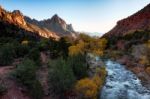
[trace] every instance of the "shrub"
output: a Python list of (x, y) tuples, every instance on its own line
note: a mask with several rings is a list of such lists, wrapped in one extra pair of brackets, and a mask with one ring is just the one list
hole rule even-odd
[(142, 55), (144, 56), (141, 56), (139, 63), (145, 65), (150, 63), (150, 61), (146, 55)]
[(4, 94), (7, 90), (6, 86), (4, 84), (0, 82), (0, 95)]
[(97, 67), (96, 72), (93, 78), (92, 78), (95, 83), (99, 88), (100, 89), (101, 89), (105, 81), (105, 80), (107, 73), (106, 69), (103, 67), (99, 68), (98, 69)]
[(98, 90), (98, 86), (94, 83), (94, 81), (88, 78), (84, 78), (84, 79), (79, 80), (75, 86), (75, 89), (77, 93), (81, 99), (96, 99), (98, 93), (97, 88)]
[(21, 43), (21, 44), (26, 45), (28, 45), (29, 41), (27, 40), (23, 40)]
[(79, 54), (84, 54), (86, 51), (87, 43), (83, 42), (80, 42), (77, 44), (69, 47), (69, 56), (75, 56)]
[(64, 60), (60, 58), (61, 59), (59, 59), (54, 62), (56, 63), (52, 62), (53, 64), (49, 63), (50, 67), (49, 65), (50, 68), (49, 69), (49, 85), (53, 88), (51, 88), (55, 93), (62, 94), (70, 89), (73, 85), (75, 81), (75, 79), (72, 69)]
[(17, 67), (14, 73), (12, 74), (16, 77), (14, 78), (17, 78), (18, 81), (21, 82), (26, 85), (27, 83), (33, 79), (35, 79), (36, 75), (35, 74), (36, 70), (36, 66), (34, 62), (28, 59), (24, 60), (21, 64), (17, 65)]
[(13, 59), (15, 55), (14, 46), (13, 48), (12, 44), (6, 44), (0, 47), (0, 65), (8, 65), (12, 63), (13, 61)]
[(32, 49), (31, 50), (27, 56), (27, 58), (28, 58), (34, 61), (38, 67), (39, 66), (41, 65), (40, 52), (37, 48), (34, 48)]
[(150, 48), (148, 47), (148, 43), (144, 44), (142, 44), (136, 45), (132, 47), (132, 53), (133, 57), (137, 60), (139, 60), (139, 63), (143, 65), (150, 65)]
[(28, 90), (28, 92), (33, 98), (34, 99), (41, 99), (43, 95), (43, 92), (42, 87), (40, 83), (36, 78), (36, 70), (37, 68), (35, 64), (32, 60), (27, 59), (25, 60), (20, 64), (18, 65), (14, 73), (13, 72), (13, 76), (17, 79), (16, 80), (26, 86)]
[(90, 42), (94, 40), (92, 39), (95, 39), (90, 36), (86, 34), (82, 33), (78, 35), (80, 36), (79, 37), (82, 41), (86, 42)]
[(97, 68), (97, 70), (96, 75), (98, 75), (104, 82), (107, 74), (106, 68), (104, 67), (100, 67), (102, 68)]
[(38, 44), (39, 49), (42, 51), (49, 50), (50, 48), (49, 49), (50, 45), (49, 39), (43, 38), (43, 40), (42, 38)]
[(38, 47), (38, 43), (39, 42), (30, 40), (27, 42), (29, 43), (25, 45), (27, 45), (32, 49), (33, 48), (37, 48)]
[(29, 46), (28, 45), (24, 45), (18, 44), (17, 46), (16, 44), (15, 51), (16, 57), (23, 57), (29, 53)]
[(146, 69), (146, 73), (150, 75), (150, 67), (147, 67)]
[(96, 39), (92, 42), (90, 44), (90, 49), (93, 54), (103, 56), (104, 54), (104, 50), (105, 50), (107, 46), (107, 41), (108, 43), (107, 39), (103, 38), (101, 39)]
[(97, 85), (99, 89), (102, 87), (104, 81), (97, 75), (95, 75), (92, 79), (95, 84)]
[(60, 53), (62, 57), (63, 55), (63, 58), (66, 58), (68, 55), (68, 49), (71, 44), (70, 43), (67, 39), (68, 38), (63, 37), (62, 36), (58, 42), (58, 50)]
[(105, 68), (97, 68), (95, 75), (90, 79), (89, 78), (85, 78), (78, 81), (75, 86), (75, 90), (78, 96), (82, 99), (97, 99), (98, 93), (99, 91), (102, 87), (104, 83), (106, 75), (106, 71)]
[(43, 89), (40, 82), (37, 80), (34, 80), (30, 81), (27, 85), (28, 91), (29, 89), (29, 93), (33, 98), (34, 99), (42, 99), (42, 98), (44, 94)]
[(86, 61), (86, 56), (81, 54), (79, 54), (75, 56), (70, 56), (68, 59), (68, 64), (73, 70), (73, 72), (77, 79), (79, 79), (83, 78), (87, 76), (87, 72), (88, 68)]

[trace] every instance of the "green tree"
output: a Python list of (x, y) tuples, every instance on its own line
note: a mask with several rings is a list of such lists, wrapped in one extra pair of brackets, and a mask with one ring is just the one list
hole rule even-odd
[(49, 63), (49, 68), (50, 66), (49, 71), (49, 85), (50, 85), (52, 90), (56, 93), (63, 95), (63, 93), (69, 90), (73, 85), (75, 81), (75, 77), (73, 73), (72, 69), (66, 62), (66, 61), (61, 58), (55, 61), (56, 62)]
[(40, 52), (38, 48), (35, 48), (31, 49), (31, 50), (27, 56), (25, 57), (30, 59), (33, 60), (36, 64), (38, 66), (42, 65), (41, 64)]
[(22, 62), (22, 63), (18, 65), (14, 73), (13, 71), (13, 77), (15, 77), (17, 81), (21, 83), (27, 87), (28, 91), (28, 92), (33, 98), (34, 99), (42, 99), (43, 94), (43, 90), (41, 85), (40, 83), (36, 78), (36, 70), (37, 68), (35, 64), (32, 60), (26, 59)]
[(87, 46), (88, 44), (82, 41), (77, 44), (69, 47), (69, 55), (71, 56), (75, 56), (79, 54), (85, 54), (87, 51)]
[(0, 47), (0, 65), (8, 65), (12, 63), (13, 61), (13, 59), (15, 55), (15, 53), (13, 45), (8, 43), (9, 44), (6, 44)]
[(107, 46), (107, 39), (103, 38), (101, 39), (96, 39), (92, 42), (90, 44), (90, 51), (94, 54), (102, 56), (104, 53), (104, 51)]
[(77, 79), (80, 79), (87, 76), (88, 64), (87, 66), (86, 59), (86, 55), (80, 54), (79, 54), (75, 56), (70, 56), (68, 59), (68, 64), (73, 70), (73, 72)]
[(39, 48), (41, 51), (45, 50), (49, 50), (50, 48), (50, 43), (49, 39), (44, 38), (43, 40), (42, 38), (38, 44)]
[(1, 79), (0, 80), (0, 95), (5, 94), (3, 93), (7, 92), (7, 88), (5, 84), (4, 85), (4, 81), (3, 83)]
[(86, 34), (82, 33), (79, 35), (79, 39), (83, 41), (88, 43), (94, 40), (95, 39), (90, 36)]
[(64, 37), (62, 37), (58, 42), (58, 49), (61, 55), (65, 58), (68, 56), (68, 49), (71, 44), (70, 45), (69, 41), (66, 41), (68, 40)]
[(29, 46), (27, 45), (18, 44), (13, 46), (15, 46), (15, 51), (16, 57), (23, 57), (29, 53)]

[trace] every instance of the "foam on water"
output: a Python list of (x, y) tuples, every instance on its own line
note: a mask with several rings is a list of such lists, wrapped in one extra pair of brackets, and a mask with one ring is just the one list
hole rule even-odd
[(124, 66), (109, 60), (109, 61), (106, 62), (106, 69), (108, 73), (108, 75), (106, 79), (106, 82), (103, 88), (102, 89), (100, 99), (150, 99), (150, 91), (144, 87), (142, 85), (140, 81), (136, 76), (136, 75), (131, 72), (128, 70), (124, 68)]

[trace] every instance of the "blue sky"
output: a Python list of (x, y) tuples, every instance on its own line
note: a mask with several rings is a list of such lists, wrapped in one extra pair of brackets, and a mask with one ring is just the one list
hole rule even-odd
[(10, 11), (12, 11), (16, 9), (19, 9), (23, 14), (39, 20), (50, 18), (55, 14), (57, 14), (61, 17), (68, 23), (72, 23), (73, 26), (76, 31), (96, 32), (105, 33), (107, 32), (115, 26), (117, 21), (121, 19), (125, 18), (131, 15), (141, 9), (149, 3), (150, 3), (150, 0), (0, 0), (0, 5), (4, 7), (6, 9)]

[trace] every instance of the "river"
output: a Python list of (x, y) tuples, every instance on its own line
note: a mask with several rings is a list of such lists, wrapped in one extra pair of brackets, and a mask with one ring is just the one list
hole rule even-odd
[(146, 88), (142, 86), (141, 81), (137, 78), (135, 74), (134, 74), (130, 71), (126, 69), (123, 65), (121, 65), (118, 63), (108, 60), (107, 62), (106, 60), (106, 69), (108, 73), (108, 75), (106, 79), (106, 82), (104, 86), (101, 91), (100, 99), (150, 99), (150, 90), (149, 90)]

